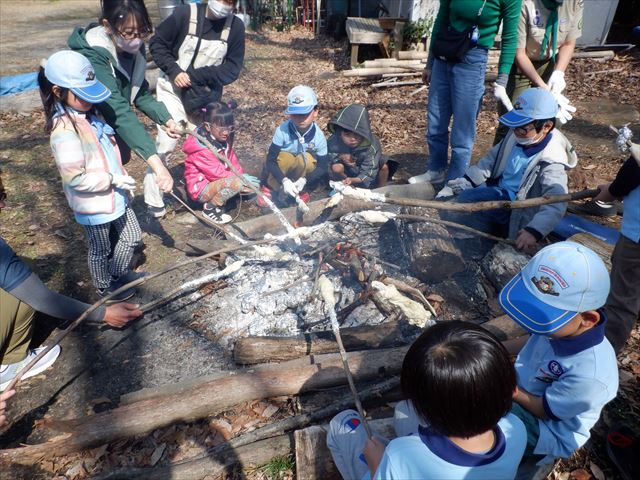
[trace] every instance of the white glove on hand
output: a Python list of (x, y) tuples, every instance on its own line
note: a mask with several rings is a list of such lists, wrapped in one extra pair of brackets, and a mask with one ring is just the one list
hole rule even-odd
[(127, 175), (115, 174), (111, 174), (112, 178), (111, 184), (117, 188), (129, 191), (134, 191), (136, 188), (136, 182), (131, 176)]
[(554, 70), (551, 75), (547, 84), (552, 94), (561, 94), (564, 89), (566, 88), (565, 73), (558, 70)]
[(576, 112), (576, 108), (571, 104), (569, 99), (563, 95), (559, 94), (553, 94), (558, 104), (559, 110), (556, 118), (564, 125), (573, 118), (572, 114)]
[(450, 197), (454, 195), (453, 191), (452, 190), (449, 186), (444, 186), (438, 193), (435, 197), (435, 199), (438, 199)]
[(505, 87), (494, 82), (494, 97), (501, 102), (508, 111), (511, 111), (513, 108), (512, 102), (507, 94)]
[(450, 180), (446, 185), (451, 189), (453, 193), (457, 195), (464, 190), (474, 188), (470, 181), (463, 177), (458, 178)]
[(283, 191), (288, 195), (292, 197), (296, 197), (299, 193), (299, 191), (295, 184), (287, 177), (285, 177), (282, 182)]
[(306, 179), (305, 177), (302, 177), (300, 178), (294, 182), (294, 186), (297, 188), (298, 192), (298, 193), (302, 191), (306, 185), (307, 180)]

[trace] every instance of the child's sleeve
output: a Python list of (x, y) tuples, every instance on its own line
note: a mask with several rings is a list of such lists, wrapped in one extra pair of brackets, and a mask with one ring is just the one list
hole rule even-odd
[(400, 480), (402, 477), (399, 476), (396, 469), (393, 464), (386, 448), (378, 467), (372, 480), (393, 480), (395, 479)]
[[(267, 154), (266, 165), (267, 172), (273, 176), (279, 184), (286, 178), (284, 174), (277, 164), (277, 158), (284, 144), (284, 134), (282, 131), (281, 127), (278, 127), (275, 132)], [(266, 178), (262, 180), (266, 182)]]
[(361, 179), (364, 182), (375, 179), (379, 170), (379, 164), (381, 152), (372, 145), (360, 158), (359, 167), (357, 177)]
[(596, 408), (601, 407), (607, 402), (610, 397), (609, 393), (615, 394), (615, 392), (609, 392), (607, 385), (593, 378), (567, 372), (561, 376), (559, 380), (554, 381), (545, 391), (543, 398), (543, 406), (546, 414), (552, 420), (558, 421), (567, 420), (575, 417), (580, 414)]
[(640, 186), (640, 166), (632, 156), (630, 156), (620, 169), (616, 177), (609, 187), (609, 191), (614, 197), (621, 198), (627, 196), (631, 191)]
[(314, 138), (315, 146), (313, 153), (316, 160), (316, 168), (307, 175), (307, 182), (310, 186), (321, 180), (324, 175), (328, 174), (329, 164), (329, 159), (327, 141), (324, 135), (320, 131), (319, 127), (316, 126), (317, 130), (320, 133)]
[[(538, 210), (525, 228), (531, 234), (539, 241), (551, 232), (560, 221), (566, 212), (567, 206), (567, 202), (549, 204), (540, 206)], [(568, 194), (568, 179), (564, 165), (558, 163), (554, 163), (542, 168), (540, 175), (541, 197)]]
[(111, 189), (111, 178), (108, 172), (104, 170), (92, 171), (87, 170), (81, 141), (77, 133), (66, 128), (55, 129), (51, 136), (51, 146), (55, 161), (61, 176), (63, 184), (75, 190), (83, 192), (102, 192)]

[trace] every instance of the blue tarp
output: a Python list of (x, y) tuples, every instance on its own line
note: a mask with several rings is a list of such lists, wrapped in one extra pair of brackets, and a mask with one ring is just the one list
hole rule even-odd
[(21, 74), (13, 76), (0, 77), (0, 96), (11, 95), (38, 88), (37, 79), (37, 75), (36, 71), (31, 73)]
[(615, 245), (619, 237), (619, 231), (590, 221), (573, 214), (568, 214), (560, 221), (553, 232), (564, 240), (575, 234), (580, 233), (587, 233), (597, 238), (610, 244)]

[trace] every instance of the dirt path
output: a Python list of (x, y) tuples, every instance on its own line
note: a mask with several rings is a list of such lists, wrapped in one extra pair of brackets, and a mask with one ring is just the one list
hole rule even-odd
[[(139, 388), (156, 386), (216, 371), (229, 365), (220, 348), (191, 327), (193, 310), (181, 304), (151, 314), (123, 332), (88, 324), (63, 342), (63, 356), (49, 372), (23, 383), (9, 413), (19, 420), (3, 435), (0, 446), (39, 441), (47, 435), (33, 423), (39, 419), (82, 415), (114, 405), (122, 394)], [(237, 117), (238, 130), (236, 149), (239, 157), (250, 173), (259, 173), (275, 126), (284, 120), (283, 111), (287, 91), (296, 84), (305, 83), (317, 90), (321, 108), (319, 123), (323, 128), (334, 111), (352, 101), (368, 105), (375, 132), (380, 136), (386, 153), (403, 163), (400, 179), (422, 171), (424, 161), (425, 93), (409, 98), (410, 89), (371, 89), (366, 82), (340, 77), (335, 70), (348, 64), (345, 44), (322, 39), (316, 40), (305, 31), (283, 32), (267, 31), (262, 34), (248, 33), (246, 67), (240, 79), (224, 91), (239, 102)], [(10, 206), (0, 214), (0, 235), (20, 253), (51, 288), (90, 301), (95, 299), (87, 271), (84, 231), (73, 221), (60, 188), (58, 174), (52, 162), (47, 138), (42, 131), (43, 117), (37, 112), (19, 114), (15, 113), (0, 115), (0, 158)], [(0, 2), (0, 75), (29, 71), (41, 59), (62, 46), (73, 25), (84, 25), (97, 17), (96, 1), (73, 1), (74, 12), (67, 12), (69, 2)], [(582, 167), (571, 176), (574, 190), (610, 178), (623, 158), (613, 150), (607, 124), (632, 122), (638, 128), (640, 100), (618, 90), (593, 88), (585, 93), (585, 85), (570, 85), (568, 92), (580, 107), (575, 119), (565, 130), (577, 147)], [(188, 238), (208, 238), (211, 232), (193, 223), (188, 215), (176, 208), (161, 221), (146, 217), (140, 191), (133, 203), (145, 232), (146, 258), (140, 268), (152, 271), (185, 258), (181, 249)], [(485, 107), (478, 120), (479, 134), (473, 157), (489, 148), (495, 123), (494, 102), (486, 97)], [(188, 269), (146, 286), (138, 300), (146, 302), (198, 272)], [(141, 184), (144, 167), (140, 159), (134, 159), (127, 168)], [(37, 468), (20, 474), (20, 478), (49, 478), (49, 472)], [(171, 172), (180, 179), (182, 154), (176, 153)], [(43, 336), (56, 322), (44, 318)], [(258, 214), (254, 208), (247, 209), (245, 215)], [(47, 30), (38, 28), (46, 20)], [(52, 469), (63, 474), (62, 467)]]

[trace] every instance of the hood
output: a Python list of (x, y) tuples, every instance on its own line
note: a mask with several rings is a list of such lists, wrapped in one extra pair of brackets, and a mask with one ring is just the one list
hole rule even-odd
[(185, 154), (191, 155), (200, 151), (209, 149), (200, 143), (193, 135), (189, 135), (185, 141), (184, 141), (182, 149)]
[(551, 133), (552, 137), (544, 150), (540, 154), (539, 160), (549, 163), (559, 163), (564, 165), (568, 168), (574, 168), (577, 164), (578, 159), (575, 149), (565, 135), (555, 128)]
[(365, 106), (358, 104), (352, 104), (335, 113), (337, 114), (329, 121), (328, 130), (333, 133), (335, 133), (335, 127), (337, 126), (356, 133), (365, 138), (369, 143), (373, 143), (373, 135), (371, 129), (369, 116)]
[(110, 61), (117, 64), (117, 55), (116, 48), (111, 39), (104, 28), (96, 23), (92, 23), (85, 29), (77, 26), (68, 39), (68, 46), (72, 49), (82, 53), (83, 50), (91, 48), (96, 49), (103, 49), (110, 57)]

